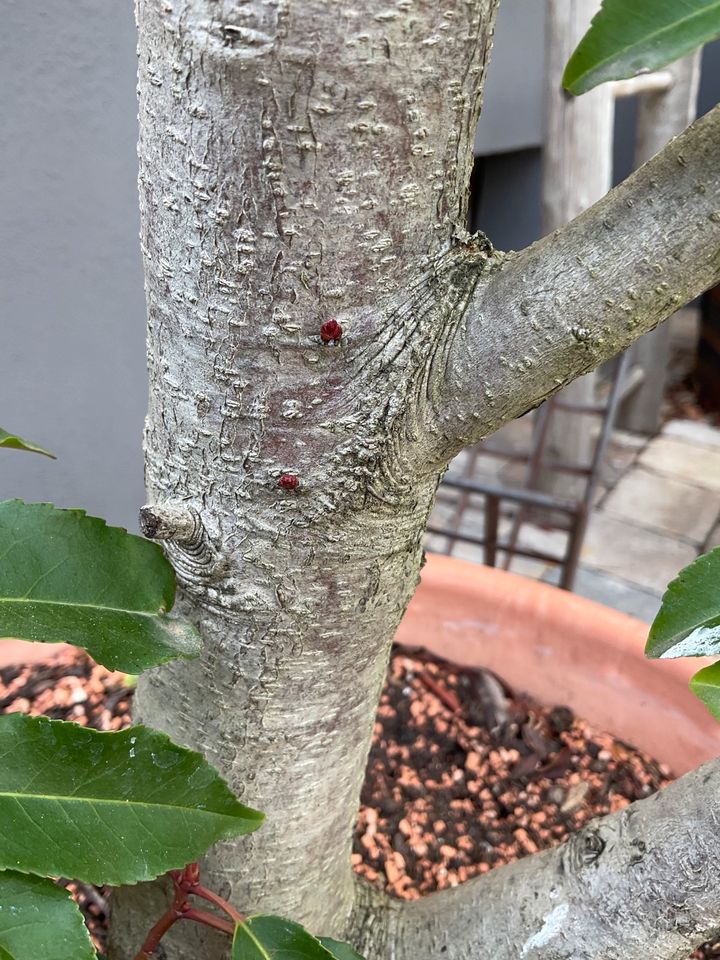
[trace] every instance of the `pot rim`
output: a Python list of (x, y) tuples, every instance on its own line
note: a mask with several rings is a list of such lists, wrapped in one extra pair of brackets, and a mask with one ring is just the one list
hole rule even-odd
[(516, 688), (549, 705), (565, 705), (599, 729), (630, 742), (680, 774), (720, 755), (720, 725), (686, 686), (691, 676), (711, 659), (646, 660), (643, 652), (649, 626), (642, 621), (551, 585), (484, 565), (428, 553), (419, 587), (400, 626), (396, 641), (407, 647), (419, 647), (464, 666), (485, 666)]

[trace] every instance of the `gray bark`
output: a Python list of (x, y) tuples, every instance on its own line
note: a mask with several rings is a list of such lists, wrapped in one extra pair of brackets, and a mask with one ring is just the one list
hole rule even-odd
[[(495, 0), (425, 0), (328, 5), (324, 0), (231, 3), (214, 0), (139, 0), (140, 191), (149, 324), (150, 399), (145, 442), (149, 504), (142, 520), (148, 533), (164, 540), (179, 577), (182, 609), (199, 624), (206, 646), (202, 660), (163, 667), (140, 681), (137, 697), (139, 718), (205, 753), (247, 802), (265, 811), (268, 821), (256, 835), (216, 847), (207, 860), (208, 881), (242, 910), (285, 913), (319, 933), (341, 935), (355, 913), (356, 888), (349, 864), (350, 839), (378, 696), (393, 634), (418, 580), (423, 530), (440, 474), (456, 449), (533, 404), (616, 348), (590, 316), (556, 318), (550, 290), (569, 257), (597, 258), (597, 217), (557, 238), (561, 266), (545, 245), (513, 257), (493, 254), (483, 237), (469, 237), (464, 228), (473, 139), (495, 7)], [(694, 233), (717, 245), (718, 225), (704, 210), (719, 194), (704, 167), (705, 194), (694, 191), (682, 216), (672, 202), (669, 223), (691, 247), (682, 267), (668, 268), (668, 291), (617, 336), (631, 338), (658, 320), (665, 306), (711, 280), (707, 247), (695, 268)], [(132, 958), (156, 908), (145, 887), (118, 896), (111, 946), (112, 960)], [(168, 958), (215, 960), (224, 950), (216, 939), (199, 946), (186, 927), (168, 943)], [(669, 160), (673, 174), (698, 177), (695, 154), (704, 157), (718, 125), (717, 116), (687, 141), (687, 163)], [(638, 239), (611, 205), (617, 249), (631, 275)], [(594, 296), (586, 267), (565, 289), (575, 309)], [(528, 319), (518, 289), (532, 287), (544, 313)], [(342, 340), (325, 346), (318, 329), (331, 318), (343, 325)], [(284, 489), (279, 480), (286, 473), (299, 478), (297, 490)], [(542, 359), (543, 367), (520, 389), (517, 381)], [(536, 331), (536, 345), (525, 346), (527, 328)]]
[[(145, 434), (149, 512), (164, 521), (154, 533), (169, 538), (180, 506), (198, 515), (198, 530), (183, 521), (170, 548), (187, 609), (202, 630), (205, 658), (156, 671), (138, 685), (138, 718), (205, 752), (239, 794), (267, 815), (262, 830), (237, 844), (222, 844), (208, 857), (207, 872), (243, 910), (259, 909), (297, 917), (319, 932), (340, 933), (351, 908), (354, 888), (348, 857), (371, 731), (392, 637), (418, 580), (422, 535), (442, 465), (421, 463), (417, 451), (427, 430), (424, 397), (440, 331), (456, 325), (473, 284), (474, 256), (452, 238), (464, 229), (473, 142), (494, 3), (447, 0), (440, 15), (432, 1), (387, 7), (371, 0), (350, 7), (316, 2), (219, 4), (210, 0), (140, 0), (140, 199), (148, 307), (149, 409)], [(148, 918), (142, 890), (132, 915), (119, 901), (113, 956), (132, 956)], [(340, 321), (344, 334), (337, 345), (323, 345), (319, 327), (331, 318)], [(278, 486), (285, 472), (300, 479), (295, 492)], [(176, 949), (194, 951), (183, 929)]]

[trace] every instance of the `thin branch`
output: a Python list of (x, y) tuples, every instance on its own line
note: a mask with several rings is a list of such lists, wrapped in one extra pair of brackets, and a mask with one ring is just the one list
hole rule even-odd
[(188, 888), (188, 892), (213, 904), (225, 913), (235, 923), (244, 923), (247, 918), (240, 913), (229, 903), (213, 891), (206, 888), (198, 883), (192, 885)]
[[(245, 918), (221, 897), (200, 884), (200, 870), (198, 862), (192, 862), (183, 869), (169, 871), (169, 876), (173, 884), (174, 892), (172, 903), (150, 930), (140, 951), (135, 960), (149, 960), (155, 953), (162, 939), (179, 920), (191, 920), (211, 927), (232, 936), (237, 922), (244, 922)], [(187, 899), (188, 895), (194, 895), (207, 901), (220, 908), (231, 920), (225, 919), (193, 907)]]
[(653, 796), (588, 825), (563, 845), (492, 871), (488, 875), (415, 902), (399, 903), (364, 885), (360, 890), (349, 940), (371, 960), (476, 960), (486, 956), (498, 960), (597, 960), (685, 960), (694, 948), (720, 930), (720, 761), (716, 760), (685, 776)]
[(485, 266), (459, 335), (455, 337), (448, 358), (442, 403), (437, 407), (439, 433), (450, 452), (474, 442), (533, 407), (571, 381), (618, 353), (720, 279), (720, 107), (716, 107), (594, 206), (567, 225), (517, 254), (497, 255)]
[(182, 908), (182, 904), (176, 900), (151, 928), (147, 935), (137, 959), (135, 960), (142, 960), (153, 955), (165, 935), (183, 916)]
[(194, 921), (203, 924), (220, 931), (230, 936), (234, 934), (235, 924), (208, 912), (195, 909), (196, 908), (189, 908), (184, 911), (182, 915), (182, 919)]

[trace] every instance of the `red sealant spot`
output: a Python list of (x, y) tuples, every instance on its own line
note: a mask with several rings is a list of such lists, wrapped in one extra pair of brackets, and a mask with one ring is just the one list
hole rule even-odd
[(320, 334), (321, 338), (325, 344), (338, 341), (341, 339), (343, 331), (341, 326), (336, 320), (332, 319), (320, 325)]
[(288, 491), (297, 489), (299, 485), (299, 478), (294, 475), (285, 473), (280, 477), (278, 483), (281, 488)]

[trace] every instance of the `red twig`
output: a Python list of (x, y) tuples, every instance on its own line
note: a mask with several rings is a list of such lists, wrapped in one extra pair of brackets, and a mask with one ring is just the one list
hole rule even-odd
[(189, 892), (207, 901), (212, 903), (220, 909), (236, 923), (240, 923), (244, 922), (246, 918), (227, 902), (217, 894), (197, 883), (192, 886)]
[[(169, 875), (174, 885), (174, 895), (172, 903), (168, 909), (150, 930), (140, 951), (134, 960), (151, 960), (161, 940), (177, 921), (181, 919), (191, 920), (211, 927), (232, 936), (237, 923), (243, 922), (245, 918), (221, 897), (200, 884), (200, 871), (197, 863), (191, 863), (183, 870), (170, 871)], [(219, 917), (211, 913), (193, 908), (188, 899), (188, 895), (195, 895), (215, 905), (227, 915), (230, 920)]]
[(163, 915), (151, 929), (148, 934), (144, 942), (140, 952), (136, 960), (147, 960), (151, 958), (164, 936), (171, 928), (183, 915), (182, 911), (176, 907), (175, 902)]
[(184, 919), (192, 920), (211, 927), (232, 936), (235, 929), (235, 924), (208, 912), (197, 910), (191, 907), (183, 912), (182, 917)]
[(244, 922), (245, 918), (229, 903), (213, 891), (209, 890), (200, 883), (200, 872), (198, 863), (191, 863), (182, 871), (174, 871), (170, 873), (176, 888), (181, 889), (186, 895), (191, 894), (199, 897), (215, 905), (235, 922)]

